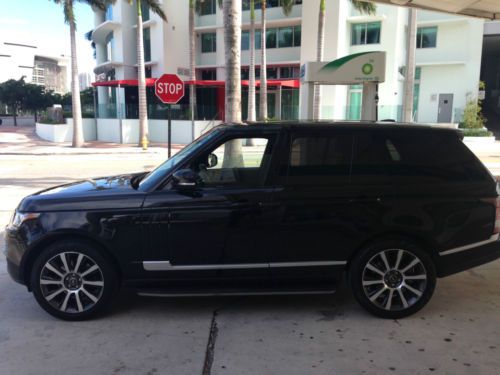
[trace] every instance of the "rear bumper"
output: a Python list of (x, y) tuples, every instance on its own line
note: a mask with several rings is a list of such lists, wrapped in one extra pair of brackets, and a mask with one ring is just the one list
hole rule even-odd
[(437, 261), (437, 271), (438, 277), (443, 277), (467, 270), (468, 269), (482, 265), (496, 260), (500, 258), (500, 241), (497, 237), (494, 241), (483, 244), (479, 246), (471, 247), (464, 250), (446, 254), (442, 253)]

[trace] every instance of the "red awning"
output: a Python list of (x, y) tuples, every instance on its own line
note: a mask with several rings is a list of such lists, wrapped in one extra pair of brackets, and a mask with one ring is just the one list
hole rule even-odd
[[(91, 84), (95, 87), (127, 87), (138, 86), (138, 80), (131, 79), (129, 80), (119, 80), (105, 81), (95, 82)], [(288, 80), (268, 80), (267, 84), (271, 87), (277, 87), (300, 88), (300, 81), (297, 79), (290, 79)], [(185, 84), (189, 85), (194, 84), (198, 86), (223, 87), (225, 86), (225, 81), (209, 80), (197, 80), (193, 81), (184, 81)], [(146, 86), (154, 86), (156, 78), (146, 78)], [(241, 82), (242, 86), (247, 87), (249, 86), (249, 80), (242, 80)], [(256, 80), (256, 86), (259, 87), (260, 85), (260, 80)]]

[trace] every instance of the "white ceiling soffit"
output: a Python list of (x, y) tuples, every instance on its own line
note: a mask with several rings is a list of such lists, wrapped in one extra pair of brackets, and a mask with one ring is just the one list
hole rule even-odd
[(406, 6), (424, 9), (464, 15), (490, 19), (500, 19), (500, 0), (373, 0), (374, 2)]

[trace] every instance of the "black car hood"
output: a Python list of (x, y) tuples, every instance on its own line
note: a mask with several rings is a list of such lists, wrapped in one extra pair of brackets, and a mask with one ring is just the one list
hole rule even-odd
[(17, 209), (22, 212), (63, 211), (80, 210), (133, 208), (137, 208), (142, 205), (144, 198), (144, 193), (134, 189), (131, 184), (131, 179), (138, 174), (129, 174), (89, 179), (53, 187), (38, 192), (23, 199)]

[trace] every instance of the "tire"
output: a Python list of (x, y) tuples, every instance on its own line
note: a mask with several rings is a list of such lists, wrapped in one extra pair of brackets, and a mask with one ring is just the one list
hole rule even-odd
[(102, 312), (105, 307), (109, 304), (117, 289), (118, 283), (118, 276), (116, 271), (107, 259), (90, 242), (77, 240), (67, 240), (55, 243), (44, 249), (35, 261), (31, 273), (30, 282), (35, 297), (38, 303), (46, 312), (60, 319), (73, 321), (90, 319)]
[(433, 295), (436, 283), (436, 273), (434, 264), (428, 253), (412, 242), (401, 239), (387, 239), (375, 243), (361, 250), (354, 258), (349, 266), (348, 281), (354, 296), (361, 306), (375, 316), (387, 319), (399, 319), (412, 315), (424, 307)]

